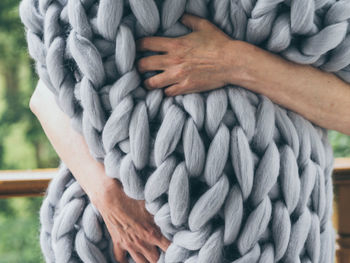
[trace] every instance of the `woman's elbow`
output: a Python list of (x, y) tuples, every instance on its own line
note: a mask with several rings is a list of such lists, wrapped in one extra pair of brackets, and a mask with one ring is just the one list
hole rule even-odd
[(38, 83), (39, 84), (37, 84), (31, 97), (30, 96), (29, 104), (29, 108), (38, 118), (40, 113), (40, 112), (47, 111), (51, 111), (55, 107), (56, 103), (54, 96), (52, 93), (45, 85), (40, 79)]
[(41, 107), (40, 105), (40, 101), (42, 101), (40, 97), (40, 95), (37, 89), (38, 88), (36, 88), (30, 98), (29, 103), (29, 108), (34, 115), (38, 116), (38, 113)]
[(55, 106), (55, 101), (53, 97), (53, 95), (47, 88), (41, 80), (39, 80), (39, 81), (33, 92), (29, 101), (29, 107), (32, 112), (39, 118), (40, 112), (46, 111), (50, 111), (53, 106)]

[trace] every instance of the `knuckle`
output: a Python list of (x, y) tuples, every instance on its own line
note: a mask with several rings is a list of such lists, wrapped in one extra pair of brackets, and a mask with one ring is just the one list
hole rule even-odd
[(151, 238), (155, 239), (159, 238), (160, 234), (159, 236), (159, 231), (153, 227), (152, 227), (148, 230), (147, 234), (149, 238)]
[(185, 74), (185, 70), (184, 66), (180, 66), (175, 70), (175, 74), (174, 72), (176, 78), (182, 78)]
[(176, 89), (177, 93), (181, 93), (186, 90), (191, 89), (193, 84), (188, 78), (184, 78), (183, 81), (176, 86)]
[(175, 55), (172, 59), (172, 61), (173, 59), (172, 64), (179, 64), (183, 63), (183, 58), (181, 56), (177, 55)]
[(183, 87), (186, 88), (191, 88), (193, 84), (193, 80), (192, 82), (189, 78), (186, 78), (183, 82)]

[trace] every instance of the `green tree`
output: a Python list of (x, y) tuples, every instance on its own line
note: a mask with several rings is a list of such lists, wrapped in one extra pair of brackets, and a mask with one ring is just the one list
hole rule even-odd
[[(58, 157), (49, 143), (34, 115), (30, 111), (28, 105), (31, 94), (37, 82), (37, 76), (33, 67), (34, 63), (29, 57), (26, 44), (24, 28), (19, 18), (18, 10), (19, 0), (0, 0), (0, 139), (0, 169), (19, 169), (57, 167), (58, 163)], [(39, 244), (39, 209), (43, 197), (21, 198), (0, 199), (0, 263), (34, 263), (43, 262)]]
[[(54, 167), (58, 165), (58, 160), (57, 156), (53, 150), (34, 115), (29, 111), (28, 106), (30, 97), (38, 80), (34, 67), (34, 61), (30, 59), (28, 54), (25, 36), (24, 27), (19, 18), (19, 14), (18, 7), (19, 1), (11, 0), (2, 0), (0, 3), (0, 89), (1, 99), (0, 114), (0, 138), (4, 138), (0, 142), (0, 167), (3, 169), (33, 168)], [(20, 142), (16, 148), (9, 146), (7, 142), (12, 140)], [(17, 156), (15, 162), (13, 159), (5, 156)], [(25, 150), (19, 145), (26, 145), (27, 150)], [(18, 163), (24, 164), (18, 168)]]

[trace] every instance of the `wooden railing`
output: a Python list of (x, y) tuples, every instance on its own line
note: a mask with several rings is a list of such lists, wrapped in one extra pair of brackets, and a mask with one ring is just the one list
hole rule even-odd
[(53, 169), (48, 169), (26, 170), (0, 170), (0, 198), (14, 197), (23, 196), (39, 196), (44, 194), (49, 183), (52, 178), (59, 169), (55, 168)]
[(333, 219), (334, 225), (337, 230), (338, 234), (337, 243), (338, 247), (337, 252), (337, 263), (350, 263), (350, 158), (338, 158), (335, 163), (333, 175), (334, 191), (334, 215)]
[[(337, 263), (350, 263), (350, 158), (337, 158), (335, 161), (333, 176), (334, 188), (334, 206), (333, 221), (338, 233), (337, 244)], [(48, 185), (48, 184), (57, 171), (57, 169), (42, 169), (38, 170), (12, 171), (13, 170), (0, 171), (0, 198), (22, 196), (39, 196), (44, 194)]]

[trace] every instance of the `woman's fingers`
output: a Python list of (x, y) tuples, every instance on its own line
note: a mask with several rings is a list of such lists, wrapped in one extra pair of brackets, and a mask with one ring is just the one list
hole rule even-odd
[(137, 246), (139, 250), (148, 261), (152, 263), (156, 263), (158, 261), (159, 257), (159, 253), (156, 247), (148, 244), (145, 242), (138, 238), (135, 241), (135, 245)]
[(113, 243), (114, 249), (113, 247), (115, 257), (118, 262), (121, 263), (128, 263), (126, 256), (126, 251), (123, 249), (122, 248), (119, 244)]
[(146, 223), (144, 227), (147, 231), (146, 237), (148, 242), (151, 244), (158, 246), (161, 250), (165, 252), (171, 243), (161, 232), (159, 228), (156, 224), (152, 223)]
[(156, 51), (167, 52), (173, 50), (176, 46), (176, 38), (165, 37), (155, 36), (152, 36), (148, 37), (144, 37), (136, 40), (136, 50), (139, 51)]
[(205, 25), (206, 21), (205, 19), (198, 16), (193, 15), (188, 13), (184, 13), (180, 20), (184, 25), (185, 25), (191, 29), (191, 30), (196, 31), (203, 29), (205, 29), (207, 25), (206, 24)]
[(138, 60), (137, 64), (137, 68), (140, 73), (143, 73), (149, 71), (164, 70), (170, 65), (172, 65), (172, 62), (170, 60), (170, 56), (166, 55), (153, 55), (151, 56), (143, 57)]
[(154, 241), (155, 242), (154, 244), (158, 246), (158, 247), (163, 250), (162, 251), (166, 252), (167, 249), (171, 243), (167, 238), (162, 235), (159, 238)]
[(177, 84), (173, 85), (165, 89), (164, 91), (167, 96), (174, 96), (185, 93), (186, 89), (184, 88), (182, 84)]
[(145, 87), (148, 89), (153, 89), (162, 88), (173, 84), (176, 83), (177, 79), (176, 75), (168, 72), (169, 71), (164, 71), (166, 72), (159, 73), (151, 77), (147, 78), (144, 82)]
[(148, 263), (145, 257), (141, 254), (132, 249), (128, 249), (128, 252), (132, 258), (133, 258), (136, 263)]

